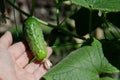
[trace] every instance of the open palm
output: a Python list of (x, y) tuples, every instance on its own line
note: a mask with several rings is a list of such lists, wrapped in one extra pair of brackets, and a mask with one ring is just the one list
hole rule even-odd
[[(6, 76), (2, 76), (7, 78), (6, 79), (9, 78), (8, 80), (39, 80), (47, 71), (44, 67), (44, 65), (40, 62), (32, 62), (29, 64), (28, 65), (29, 60), (33, 57), (31, 54), (29, 49), (27, 49), (26, 45), (22, 42), (14, 43), (16, 44), (11, 45), (12, 43), (12, 36), (10, 32), (7, 32), (1, 37), (0, 42), (0, 56), (2, 56), (0, 64), (2, 64), (2, 66), (0, 66), (0, 69), (2, 69), (2, 67), (4, 72), (2, 73), (6, 74)], [(48, 53), (48, 57), (46, 59), (49, 57), (52, 52), (52, 49), (49, 47), (47, 47)], [(6, 73), (3, 73), (5, 72), (6, 70)], [(7, 75), (8, 73), (10, 75)], [(4, 70), (5, 68), (5, 71)]]

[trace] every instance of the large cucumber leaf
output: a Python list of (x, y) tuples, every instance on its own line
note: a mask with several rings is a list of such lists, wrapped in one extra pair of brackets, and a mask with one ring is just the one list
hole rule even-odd
[(105, 11), (114, 12), (120, 11), (120, 6), (119, 8), (120, 2), (120, 0), (71, 0), (73, 3), (84, 7), (92, 9)]
[(104, 56), (102, 50), (101, 44), (98, 40), (94, 39), (92, 43), (91, 44), (91, 45), (84, 46), (76, 50), (71, 53), (59, 63), (51, 69), (48, 73), (43, 76), (43, 80), (115, 80), (106, 75), (104, 76), (101, 75), (106, 74), (112, 74), (118, 72), (119, 72), (119, 70), (115, 68), (115, 67), (110, 64)]

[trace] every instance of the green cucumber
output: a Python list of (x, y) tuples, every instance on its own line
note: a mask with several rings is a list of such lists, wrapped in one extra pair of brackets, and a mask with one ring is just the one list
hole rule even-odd
[(46, 58), (47, 54), (46, 45), (43, 34), (41, 27), (41, 23), (39, 22), (37, 18), (33, 17), (29, 17), (24, 21), (23, 26), (23, 32), (26, 40), (31, 50), (35, 57), (35, 59), (37, 59), (39, 61), (44, 60), (42, 59)]

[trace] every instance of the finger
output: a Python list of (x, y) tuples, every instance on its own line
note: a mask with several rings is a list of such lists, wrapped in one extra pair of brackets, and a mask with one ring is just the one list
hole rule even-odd
[(8, 48), (12, 43), (12, 36), (11, 32), (8, 31), (6, 32), (5, 33), (0, 39), (0, 48)]
[(38, 69), (35, 69), (37, 70), (33, 73), (36, 79), (37, 80), (39, 80), (47, 71), (44, 67), (44, 65), (42, 63)]
[[(36, 68), (37, 70), (40, 66), (41, 62), (38, 61), (36, 62), (36, 61), (29, 64), (26, 62), (26, 64), (24, 62), (24, 66), (27, 64), (28, 64), (25, 68), (26, 71), (30, 73), (34, 73), (32, 72), (36, 71)], [(47, 58), (51, 55), (52, 51), (53, 50), (49, 47), (47, 47), (48, 54)]]
[(8, 49), (10, 53), (13, 57), (13, 58), (17, 59), (19, 57), (25, 52), (26, 48), (25, 44), (23, 42), (19, 42), (17, 43), (16, 43), (10, 47), (8, 48), (10, 49)]
[(19, 66), (19, 67), (23, 68), (27, 66), (29, 62), (33, 57), (33, 56), (30, 51), (25, 51), (27, 52), (23, 52), (25, 53), (21, 55), (16, 61), (16, 62)]
[(19, 76), (17, 80), (19, 79), (20, 80), (35, 80), (33, 76), (34, 75), (32, 75), (28, 73), (26, 73), (26, 71), (22, 68), (20, 68), (16, 63), (15, 65), (15, 69), (18, 76)]
[(39, 69), (37, 68), (41, 65), (39, 64), (37, 64), (33, 62), (29, 64), (24, 68), (27, 72), (32, 73), (37, 69)]
[[(32, 58), (33, 55), (29, 55), (30, 53), (29, 51), (24, 52), (24, 54), (21, 55), (20, 57), (16, 60), (16, 63), (20, 68), (24, 68), (28, 64), (30, 58)], [(31, 57), (29, 58), (29, 57)]]
[[(32, 65), (27, 63), (29, 63), (29, 59), (30, 61), (33, 57), (33, 55), (29, 52), (24, 52), (24, 54), (23, 54), (17, 59), (16, 63), (19, 65), (21, 66), (19, 67), (25, 67), (26, 65), (28, 66), (32, 66), (33, 64)], [(49, 47), (47, 47), (48, 54), (45, 60), (51, 55), (52, 51), (53, 50)], [(39, 61), (34, 61), (34, 63), (38, 64), (42, 63)], [(27, 64), (28, 64), (29, 65), (27, 65)]]

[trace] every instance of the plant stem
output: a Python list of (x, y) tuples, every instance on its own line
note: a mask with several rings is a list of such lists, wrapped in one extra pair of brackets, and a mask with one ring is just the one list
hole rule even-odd
[[(56, 29), (61, 31), (66, 34), (70, 36), (76, 37), (81, 39), (86, 40), (85, 38), (72, 33), (71, 32), (64, 29), (60, 27), (57, 27), (58, 25), (57, 26), (55, 25), (50, 24), (42, 20), (38, 19), (37, 20), (42, 24), (53, 28), (57, 28)], [(31, 15), (25, 12), (16, 6), (11, 2), (8, 0), (6, 0), (9, 4), (17, 10), (19, 11), (28, 17), (31, 16)], [(57, 25), (58, 23), (59, 25), (59, 16), (58, 17)], [(59, 15), (59, 12), (58, 14), (56, 15)], [(57, 1), (59, 0), (55, 0)]]
[(33, 15), (35, 7), (35, 1), (37, 0), (32, 0), (32, 7), (30, 11), (31, 17)]
[(103, 16), (104, 14), (103, 19), (107, 27), (109, 28), (109, 26), (106, 19), (106, 13), (104, 11)]
[(57, 27), (56, 25), (53, 25), (41, 20), (36, 18), (41, 24), (54, 28), (61, 31), (62, 32), (70, 36), (76, 37), (81, 39), (86, 40), (85, 38), (72, 33), (70, 31), (66, 30), (65, 29), (61, 27)]
[(29, 16), (31, 15), (27, 13), (22, 10), (12, 3), (10, 0), (6, 0), (6, 2), (12, 6), (14, 8), (28, 17)]
[(90, 8), (89, 20), (89, 33), (91, 39), (92, 37), (92, 33), (91, 35), (92, 27), (92, 10)]
[[(15, 11), (14, 7), (13, 9), (14, 16), (14, 20), (16, 28), (16, 37), (19, 37), (18, 28), (16, 20)], [(15, 4), (15, 0), (14, 1), (13, 3)]]
[(56, 29), (57, 29), (70, 36), (79, 38), (85, 40), (87, 39), (81, 36), (76, 35), (67, 30), (64, 29), (60, 27), (56, 27)]
[(79, 43), (69, 43), (65, 44), (55, 45), (51, 46), (52, 49), (54, 49), (58, 47), (68, 46), (73, 45), (77, 45), (80, 44), (81, 46), (83, 42)]
[[(103, 16), (104, 17), (102, 17), (105, 24), (108, 29), (109, 29), (109, 26), (106, 19), (106, 13), (104, 11)], [(107, 36), (105, 35), (103, 36), (107, 39)], [(104, 31), (104, 35), (105, 34), (105, 30), (102, 31)], [(106, 28), (105, 27), (105, 29), (106, 29)]]
[(59, 0), (56, 0), (56, 6), (57, 10), (56, 8), (56, 13), (57, 25), (59, 28), (59, 22), (60, 24), (59, 19)]
[(74, 11), (73, 13), (72, 13), (64, 18), (60, 23), (59, 25), (61, 26), (67, 19), (75, 13)]

